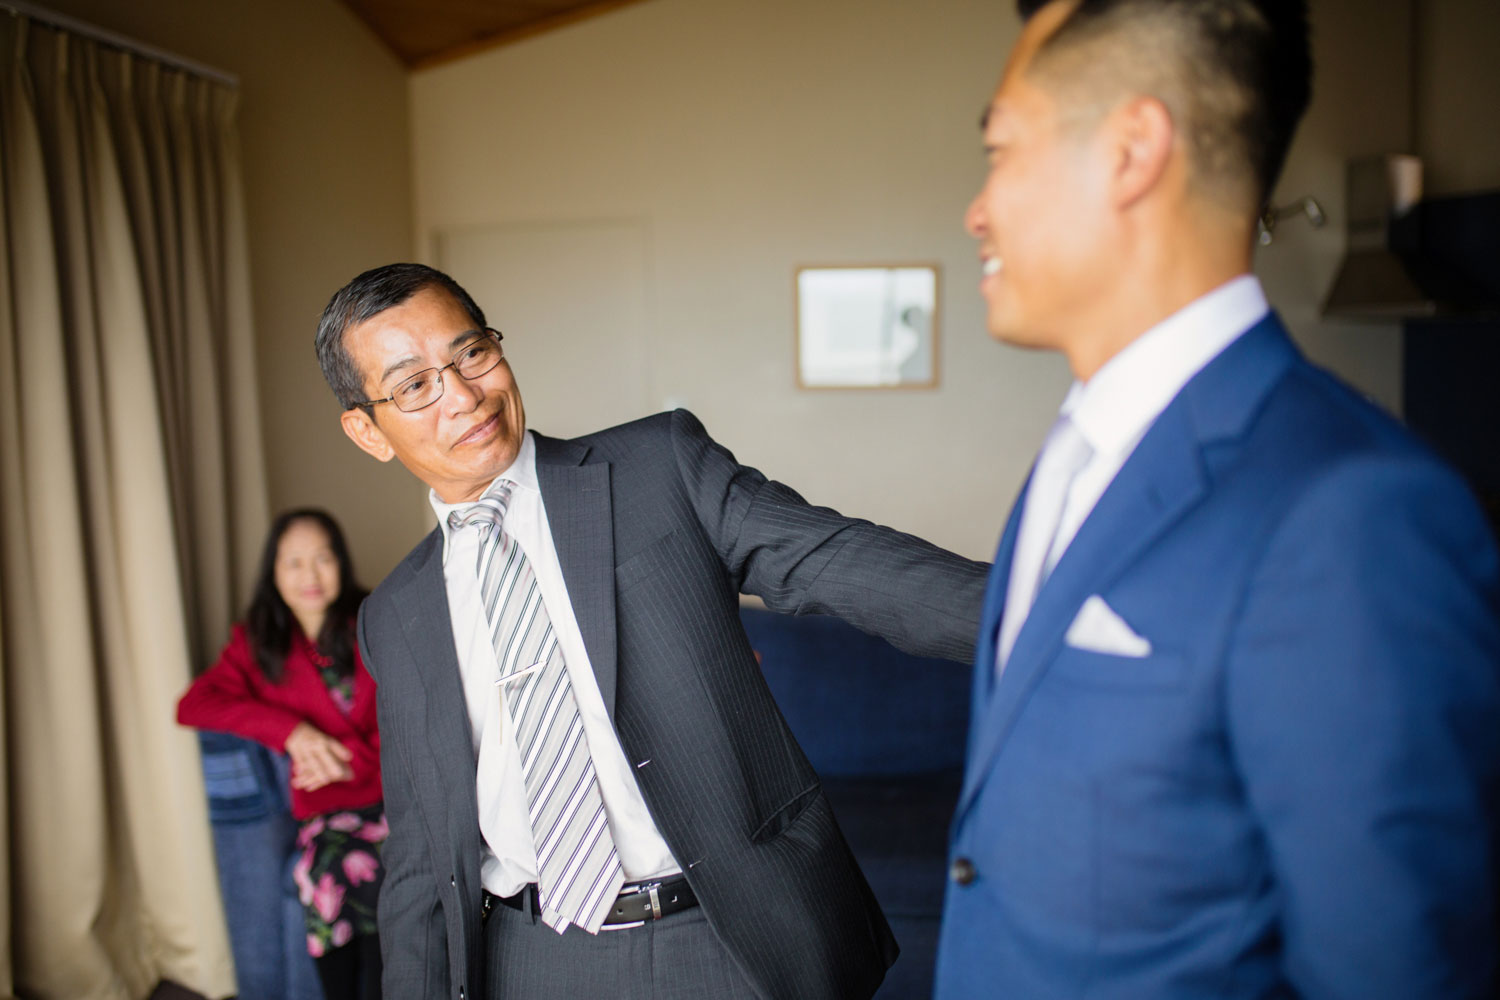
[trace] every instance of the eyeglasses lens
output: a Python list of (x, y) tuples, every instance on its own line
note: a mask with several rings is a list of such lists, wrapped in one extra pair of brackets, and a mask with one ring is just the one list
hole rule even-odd
[[(471, 380), (486, 374), (498, 364), (503, 355), (496, 333), (487, 331), (484, 336), (472, 342), (455, 355), (449, 366), (455, 368), (462, 377)], [(410, 377), (397, 386), (392, 397), (400, 411), (410, 412), (428, 406), (443, 395), (442, 369), (428, 369)]]

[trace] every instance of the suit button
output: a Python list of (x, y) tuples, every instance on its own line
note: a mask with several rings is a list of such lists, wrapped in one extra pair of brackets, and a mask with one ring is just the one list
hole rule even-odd
[(456, 886), (456, 875), (450, 875), (450, 886)]
[(958, 857), (951, 864), (949, 874), (951, 879), (960, 886), (967, 886), (974, 882), (977, 876), (977, 871), (971, 861), (965, 857)]
[(458, 991), (458, 1000), (465, 1000), (465, 989), (461, 986)]

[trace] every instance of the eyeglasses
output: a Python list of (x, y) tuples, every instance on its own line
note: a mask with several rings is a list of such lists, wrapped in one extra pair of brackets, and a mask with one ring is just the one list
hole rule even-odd
[(466, 380), (473, 380), (493, 370), (503, 358), (502, 333), (492, 328), (486, 328), (478, 338), (469, 342), (452, 356), (452, 361), (442, 367), (425, 369), (407, 377), (397, 384), (389, 397), (358, 402), (354, 406), (371, 406), (392, 401), (398, 409), (404, 412), (412, 412), (423, 408), (437, 401), (445, 391), (443, 372), (451, 367)]

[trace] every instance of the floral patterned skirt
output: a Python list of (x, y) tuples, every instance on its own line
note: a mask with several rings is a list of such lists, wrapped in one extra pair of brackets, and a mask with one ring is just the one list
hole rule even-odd
[(326, 814), (302, 822), (296, 842), (303, 852), (294, 866), (293, 874), (306, 915), (308, 952), (315, 958), (349, 943), (355, 936), (376, 934), (376, 902), (383, 875), (380, 859), (381, 847), (389, 832), (381, 803), (367, 807)]

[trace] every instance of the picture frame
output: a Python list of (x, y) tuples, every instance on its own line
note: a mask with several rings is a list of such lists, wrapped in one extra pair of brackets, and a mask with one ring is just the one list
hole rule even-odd
[(931, 262), (887, 262), (837, 265), (797, 266), (794, 275), (794, 302), (797, 387), (804, 389), (931, 389), (940, 385), (939, 356), (941, 281), (939, 265)]

